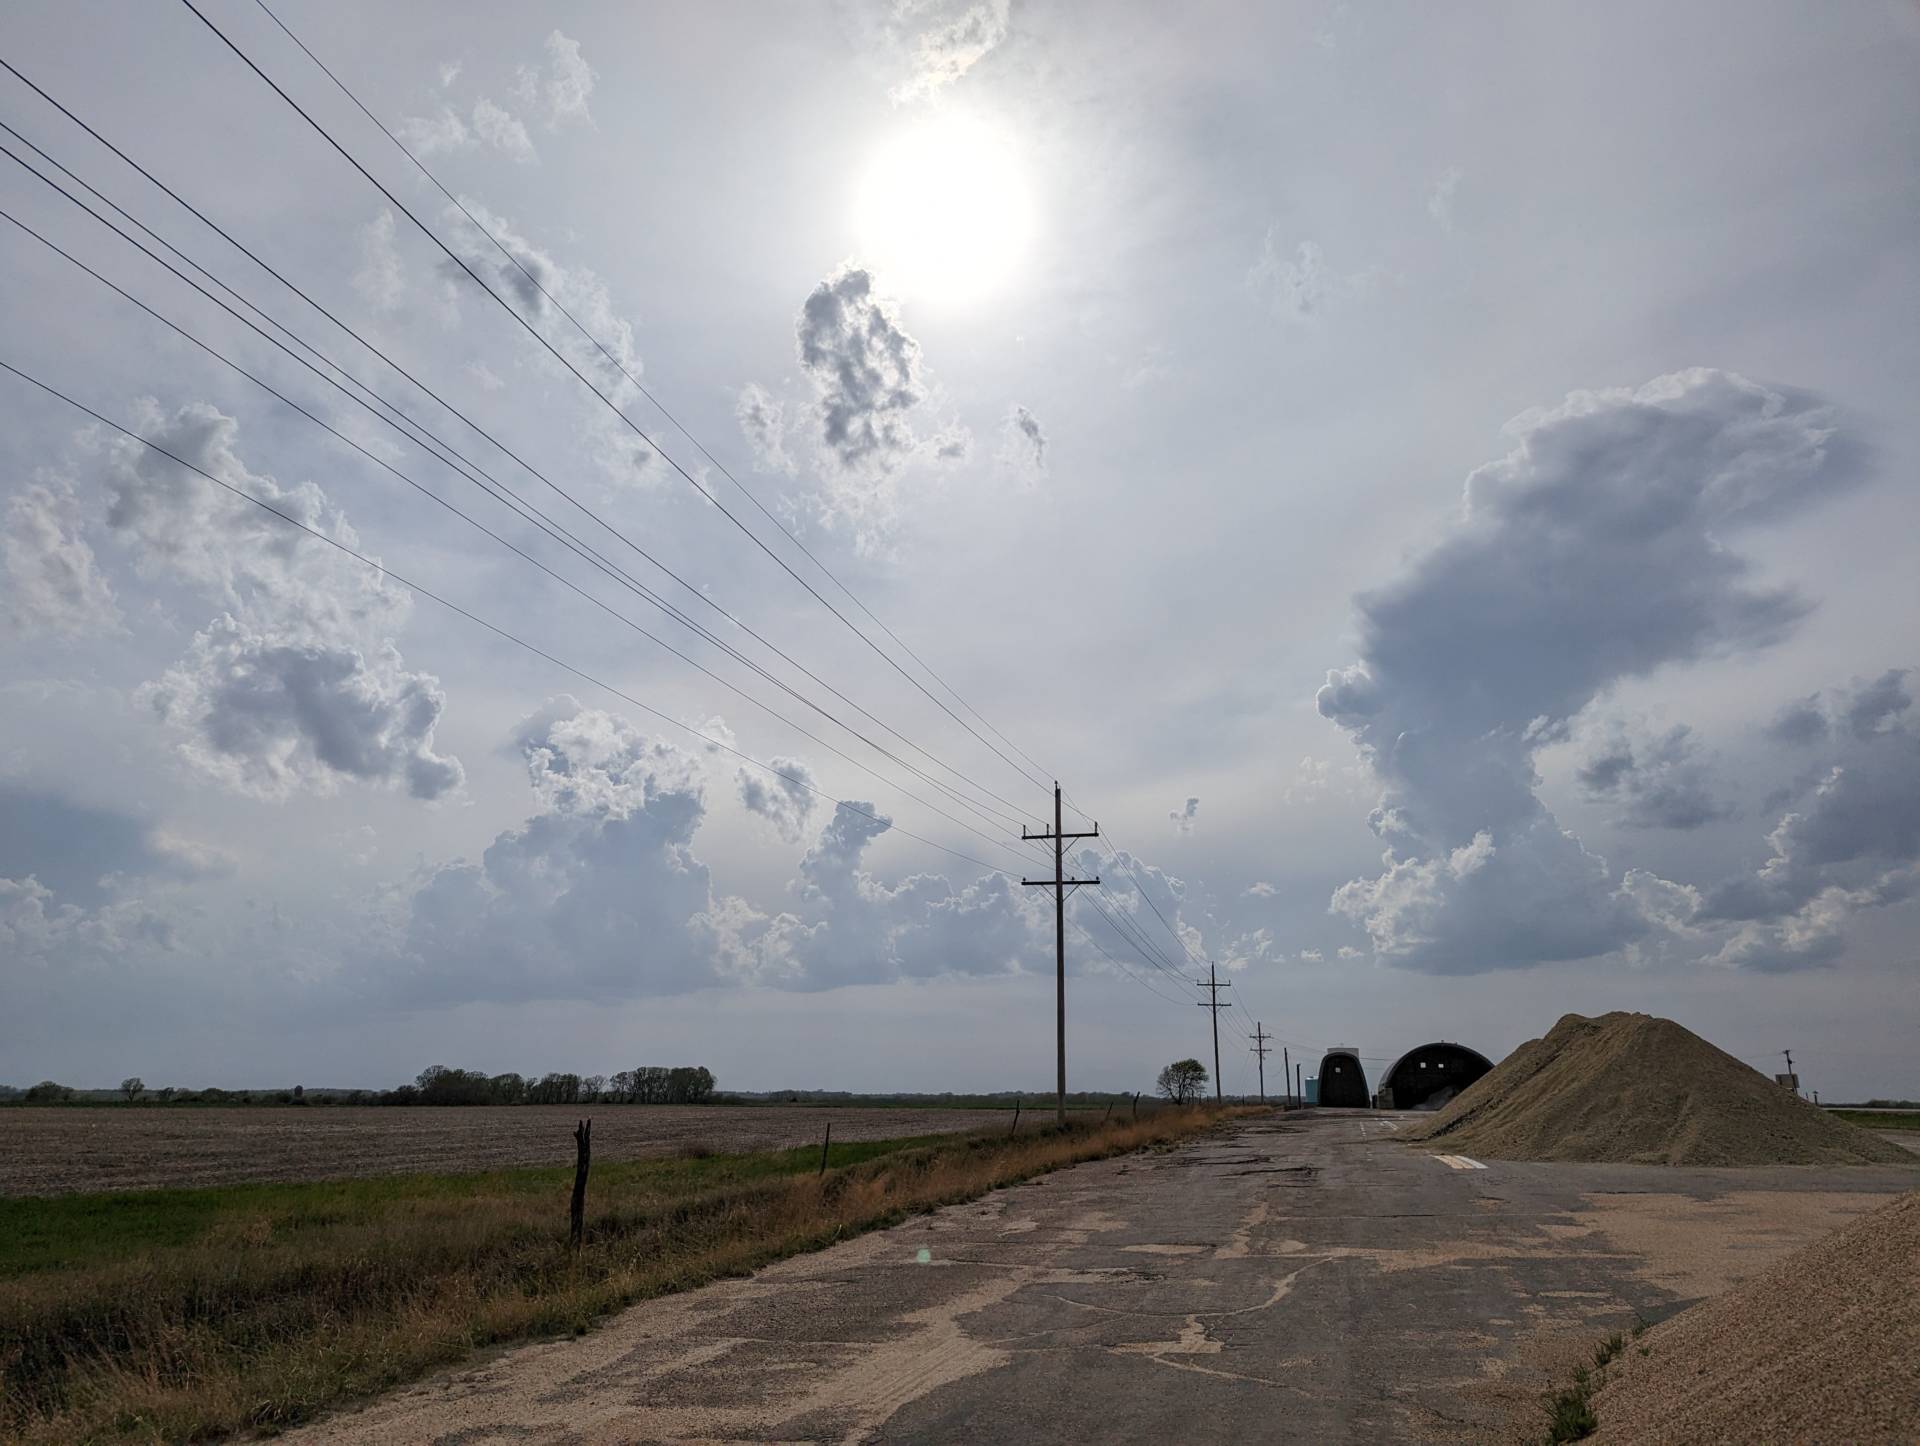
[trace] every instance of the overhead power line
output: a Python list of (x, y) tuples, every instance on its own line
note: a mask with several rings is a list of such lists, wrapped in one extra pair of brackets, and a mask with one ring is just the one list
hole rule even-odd
[(564, 318), (612, 364), (638, 392), (776, 527), (846, 597), (968, 712), (1044, 777), (1048, 772), (969, 702), (890, 628), (744, 483), (610, 350), (545, 285), (540, 278), (435, 175), (430, 169), (263, 0), (255, 0), (261, 10), (369, 122), (436, 188)]
[(565, 660), (302, 521), (265, 500), (210, 473), (161, 444), (116, 421), (1, 357), (0, 368), (106, 427), (164, 457), (340, 553), (494, 635), (720, 751), (859, 816), (885, 824), (906, 837), (994, 874), (1014, 878), (1010, 871), (937, 842), (827, 792), (803, 777), (783, 770), (678, 719)]
[(180, 2), (401, 213), (531, 337), (610, 410), (644, 444), (659, 455), (717, 511), (905, 679), (982, 744), (1035, 785), (1044, 788), (1048, 784), (1010, 757), (934, 694), (821, 593), (664, 448), (502, 296), (409, 207), (190, 0)]
[[(701, 588), (676, 572), (571, 492), (564, 488), (362, 334), (182, 195), (1, 56), (0, 66), (206, 227), (225, 241), (370, 353), (570, 505), (701, 603), (901, 743), (983, 795), (1011, 809), (1021, 808), (988, 786), (937, 757), (846, 695), (766, 638)], [(167, 249), (242, 305), (345, 378), (380, 406), (521, 501), (525, 501), (442, 438), (428, 430), (422, 422), (371, 388), (110, 199), (35, 143), (1, 121), (0, 127)], [(111, 225), (62, 188), (18, 158), (13, 159), (95, 219)], [(655, 599), (655, 605), (670, 609), (674, 617), (692, 630), (703, 633), (715, 645), (731, 649), (670, 605)], [(947, 785), (911, 765), (902, 763), (952, 797), (978, 813), (979, 809)], [(987, 809), (1010, 826), (1021, 826), (1025, 819)], [(384, 425), (399, 426), (387, 416), (373, 413)], [(602, 565), (609, 565), (602, 553), (588, 549)], [(178, 277), (181, 274), (167, 262), (154, 258)], [(581, 540), (563, 527), (561, 531), (578, 544)], [(348, 398), (366, 409), (373, 410), (357, 397)], [(189, 279), (181, 278), (205, 294), (205, 290)], [(287, 349), (274, 338), (267, 337), (283, 351)], [(633, 582), (630, 575), (620, 570), (621, 577)], [(339, 383), (323, 377), (339, 391)], [(551, 522), (551, 515), (533, 509)], [(260, 328), (237, 317), (257, 332)], [(313, 369), (302, 357), (294, 359)], [(137, 247), (123, 231), (118, 233)], [(232, 309), (209, 297), (230, 312)], [(651, 601), (653, 595), (641, 588)]]

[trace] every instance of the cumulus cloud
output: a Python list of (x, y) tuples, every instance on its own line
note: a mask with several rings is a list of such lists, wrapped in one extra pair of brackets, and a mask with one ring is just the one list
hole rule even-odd
[[(191, 766), (237, 791), (277, 799), (298, 791), (331, 792), (344, 778), (405, 790), (429, 800), (456, 789), (465, 777), (458, 761), (435, 752), (433, 734), (445, 701), (434, 677), (407, 669), (391, 638), (410, 610), (410, 596), (378, 574), (135, 442), (119, 438), (105, 449), (109, 526), (134, 552), (139, 569), (183, 581), (213, 595), (226, 610), (194, 637), (185, 658), (135, 695), (181, 734), (180, 754)], [(171, 452), (350, 547), (358, 540), (344, 516), (312, 481), (289, 487), (248, 469), (237, 452), (238, 424), (208, 404), (190, 404), (169, 415), (143, 402), (138, 429)]]
[[(864, 867), (865, 850), (892, 827), (869, 803), (836, 806), (798, 865), (787, 908), (772, 914), (718, 890), (694, 846), (707, 809), (701, 753), (645, 736), (625, 719), (562, 696), (549, 702), (515, 729), (511, 746), (525, 763), (537, 808), (524, 824), (498, 834), (477, 861), (458, 861), (432, 871), (405, 902), (397, 960), (376, 960), (376, 975), (411, 996), (440, 999), (608, 998), (673, 993), (740, 981), (801, 990), (947, 973), (1003, 972), (1045, 954), (1039, 907), (1000, 874), (961, 884), (930, 873), (888, 883)], [(796, 837), (815, 805), (771, 786), (747, 804)], [(782, 770), (801, 777), (805, 766), (785, 759)]]
[(1755, 968), (1784, 969), (1827, 963), (1844, 949), (1846, 924), (1860, 911), (1904, 901), (1920, 883), (1920, 725), (1906, 681), (1911, 670), (1895, 669), (1829, 698), (1824, 713), (1829, 749), (1818, 783), (1768, 834), (1769, 855), (1756, 870), (1707, 890), (1682, 917), (1694, 927), (1733, 926), (1716, 957), (1719, 962)]
[(1007, 465), (1032, 476), (1044, 474), (1046, 467), (1047, 438), (1038, 420), (1026, 406), (1015, 404), (1002, 423), (1001, 460)]
[(1278, 891), (1275, 885), (1266, 881), (1258, 881), (1244, 891), (1247, 896), (1262, 898), (1270, 898), (1275, 896)]
[(0, 617), (9, 632), (75, 636), (111, 630), (119, 625), (120, 613), (112, 589), (82, 531), (77, 503), (69, 487), (33, 484), (7, 500), (4, 535), (0, 537), (0, 577), (4, 577), (4, 590), (0, 592)]
[(798, 842), (809, 824), (817, 799), (814, 776), (805, 763), (797, 759), (775, 757), (769, 760), (773, 773), (743, 766), (735, 772), (738, 795), (743, 806), (772, 825), (781, 838), (790, 843)]
[(877, 294), (872, 275), (862, 267), (844, 266), (818, 285), (805, 301), (797, 323), (798, 360), (816, 388), (821, 439), (829, 455), (845, 470), (867, 474), (889, 472), (907, 459), (917, 446), (911, 414), (927, 398), (919, 345), (901, 326), (891, 304)]
[(134, 881), (180, 883), (228, 874), (237, 866), (233, 856), (217, 846), (156, 827), (116, 809), (91, 805), (24, 781), (0, 780), (0, 877), (34, 878), (66, 902), (91, 908)]
[(135, 947), (172, 949), (176, 932), (169, 916), (140, 899), (112, 900), (91, 908), (63, 902), (34, 876), (19, 878), (0, 877), (0, 958), (20, 968), (56, 965), (64, 971), (80, 963), (123, 954)]
[(1199, 798), (1190, 796), (1185, 801), (1183, 806), (1169, 812), (1168, 817), (1177, 832), (1184, 835), (1192, 833), (1197, 820), (1197, 813), (1200, 802)]
[(736, 420), (760, 467), (764, 471), (792, 475), (794, 468), (793, 460), (786, 450), (786, 417), (784, 404), (758, 383), (747, 383), (736, 398), (735, 414)]
[(1806, 396), (1713, 370), (1689, 370), (1631, 389), (1581, 393), (1510, 423), (1515, 449), (1469, 476), (1462, 515), (1449, 534), (1387, 586), (1357, 598), (1363, 658), (1330, 674), (1317, 699), (1320, 712), (1346, 730), (1384, 786), (1370, 824), (1387, 845), (1381, 874), (1338, 889), (1332, 907), (1365, 929), (1382, 960), (1434, 972), (1467, 972), (1599, 955), (1622, 947), (1649, 927), (1634, 899), (1537, 798), (1533, 756), (1608, 686), (1668, 665), (1765, 647), (1786, 634), (1808, 606), (1792, 589), (1761, 584), (1726, 540), (1740, 529), (1834, 488), (1847, 472), (1830, 411)]
[(896, 105), (932, 97), (957, 81), (1008, 38), (1010, 27), (1011, 0), (978, 0), (923, 31), (913, 45), (913, 74), (889, 93)]
[(1691, 830), (1728, 817), (1732, 809), (1715, 797), (1705, 765), (1700, 759), (1691, 729), (1679, 724), (1659, 734), (1614, 721), (1599, 731), (1575, 773), (1589, 798), (1617, 804), (1616, 821), (1633, 828)]

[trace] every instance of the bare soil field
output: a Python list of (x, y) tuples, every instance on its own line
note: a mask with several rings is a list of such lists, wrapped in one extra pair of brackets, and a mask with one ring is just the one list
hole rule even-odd
[[(1008, 1111), (985, 1110), (612, 1105), (485, 1107), (11, 1108), (0, 1110), (0, 1197), (430, 1172), (441, 1173), (570, 1164), (574, 1153), (572, 1130), (578, 1117), (593, 1117), (595, 1161), (614, 1161), (700, 1149), (731, 1153), (818, 1143), (830, 1121), (836, 1142), (963, 1132), (1012, 1122)], [(1022, 1133), (1049, 1123), (1052, 1111), (1027, 1111), (1019, 1120)]]

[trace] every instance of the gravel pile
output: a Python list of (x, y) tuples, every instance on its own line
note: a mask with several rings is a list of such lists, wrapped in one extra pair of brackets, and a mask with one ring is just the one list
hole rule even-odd
[(1920, 1435), (1920, 1191), (1899, 1197), (1727, 1293), (1683, 1311), (1627, 1345), (1590, 1402), (1600, 1424), (1595, 1440), (1643, 1443), (1802, 1442), (1910, 1442)]
[(1618, 1011), (1592, 1019), (1569, 1013), (1544, 1038), (1529, 1041), (1435, 1115), (1401, 1131), (1401, 1139), (1444, 1142), (1447, 1148), (1492, 1158), (1711, 1166), (1912, 1163), (1912, 1155), (1878, 1136), (1834, 1118), (1671, 1020)]

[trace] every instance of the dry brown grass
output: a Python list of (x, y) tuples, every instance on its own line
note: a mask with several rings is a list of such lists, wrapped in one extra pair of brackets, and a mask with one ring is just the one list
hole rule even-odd
[(1212, 1111), (1168, 1112), (1145, 1119), (1009, 1139), (997, 1132), (904, 1148), (813, 1174), (800, 1157), (817, 1152), (637, 1164), (595, 1174), (584, 1248), (567, 1248), (560, 1171), (448, 1179), (414, 1192), (403, 1181), (236, 1188), (194, 1240), (93, 1263), (70, 1262), (15, 1275), (0, 1298), (0, 1366), (7, 1382), (0, 1434), (30, 1441), (181, 1439), (287, 1426), (334, 1404), (407, 1381), (487, 1345), (586, 1329), (598, 1318), (645, 1297), (686, 1289), (1074, 1163), (1169, 1143), (1209, 1128), (1222, 1117)]

